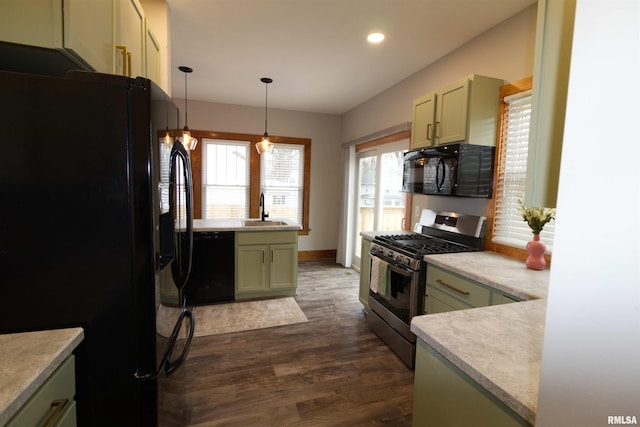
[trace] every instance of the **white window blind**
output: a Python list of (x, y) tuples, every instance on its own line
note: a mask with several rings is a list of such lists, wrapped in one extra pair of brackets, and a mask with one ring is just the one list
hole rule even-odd
[[(518, 208), (520, 200), (524, 200), (527, 166), (527, 159), (532, 98), (530, 90), (504, 97), (505, 108), (503, 120), (500, 154), (498, 165), (495, 212), (494, 217), (494, 233), (492, 242), (518, 248), (526, 248), (526, 244), (532, 239), (532, 231), (522, 217)], [(540, 235), (541, 239), (547, 246), (547, 252), (551, 251), (553, 240), (554, 219), (544, 227)]]
[(287, 218), (302, 224), (303, 218), (304, 165), (304, 154), (305, 146), (297, 144), (281, 144), (275, 143), (272, 154), (263, 154), (261, 158), (261, 187), (265, 197), (265, 211), (273, 218)]
[(249, 149), (250, 145), (248, 141), (236, 141), (203, 139), (204, 152), (202, 158), (202, 181), (203, 185), (202, 218), (207, 219), (242, 218), (249, 218), (249, 182), (250, 166)]

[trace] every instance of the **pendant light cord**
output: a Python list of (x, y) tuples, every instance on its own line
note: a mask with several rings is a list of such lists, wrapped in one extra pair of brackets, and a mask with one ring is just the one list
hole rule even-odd
[(268, 103), (268, 83), (265, 83), (265, 134), (267, 134), (267, 117), (268, 107), (267, 109)]
[(187, 72), (184, 72), (185, 80), (185, 128), (189, 129), (188, 128), (188, 108), (187, 89)]
[(188, 95), (187, 78), (187, 74), (193, 72), (193, 69), (189, 67), (185, 66), (179, 66), (178, 69), (184, 73), (185, 84), (185, 94), (184, 92), (185, 98), (185, 128), (188, 129)]

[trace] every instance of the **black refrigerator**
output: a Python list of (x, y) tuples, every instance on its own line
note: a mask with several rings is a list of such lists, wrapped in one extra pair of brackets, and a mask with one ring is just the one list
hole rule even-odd
[(191, 173), (187, 151), (172, 136), (179, 127), (179, 111), (169, 97), (149, 80), (77, 71), (60, 78), (0, 71), (0, 333), (75, 327), (84, 327), (85, 339), (76, 350), (76, 400), (79, 426), (157, 426), (157, 377), (174, 371), (187, 354), (193, 331), (193, 317), (181, 299), (182, 310), (174, 329), (189, 328), (188, 338), (175, 345), (176, 332), (167, 346), (156, 334), (157, 287), (162, 268), (169, 268), (180, 290), (189, 278), (192, 225)]

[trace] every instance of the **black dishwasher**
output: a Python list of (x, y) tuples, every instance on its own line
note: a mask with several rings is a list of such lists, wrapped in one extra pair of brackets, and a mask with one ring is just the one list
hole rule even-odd
[(191, 305), (206, 304), (234, 300), (234, 271), (235, 267), (234, 258), (234, 232), (230, 231), (222, 232), (194, 232), (192, 265), (189, 279), (185, 287), (185, 295), (187, 304)]

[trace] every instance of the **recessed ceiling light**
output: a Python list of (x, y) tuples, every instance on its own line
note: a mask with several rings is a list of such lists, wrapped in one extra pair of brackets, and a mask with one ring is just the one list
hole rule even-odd
[(384, 40), (384, 34), (380, 33), (372, 33), (367, 36), (367, 40), (371, 43), (379, 43)]

